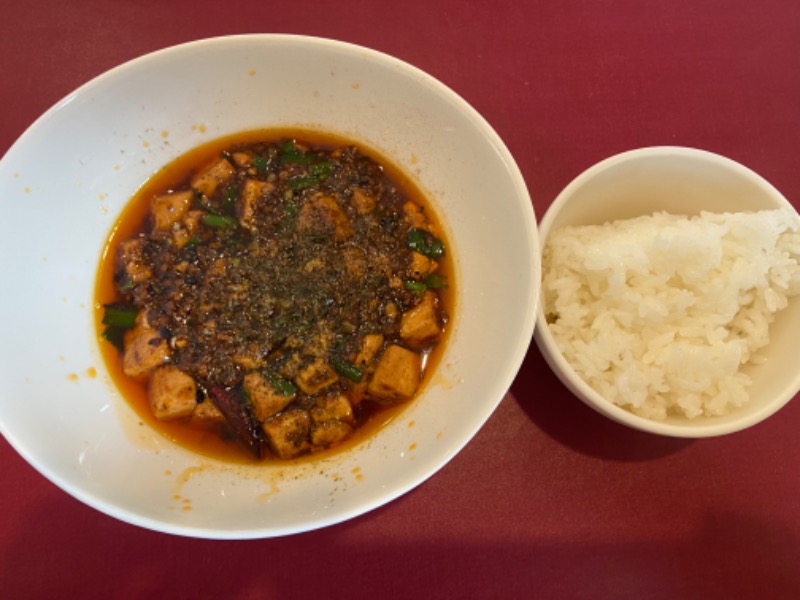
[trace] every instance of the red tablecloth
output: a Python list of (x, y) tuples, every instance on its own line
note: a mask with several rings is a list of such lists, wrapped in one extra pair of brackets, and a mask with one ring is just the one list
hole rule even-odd
[[(414, 491), (380, 509), (341, 525), (286, 538), (241, 542), (220, 542), (173, 537), (126, 525), (81, 504), (37, 474), (4, 441), (0, 442), (0, 596), (6, 598), (311, 598), (315, 597), (444, 598), (800, 598), (800, 400), (752, 430), (717, 439), (686, 441), (645, 435), (614, 424), (585, 407), (559, 384), (533, 345), (510, 392), (475, 439), (440, 472)], [(272, 2), (28, 0), (5, 2), (0, 14), (0, 150), (4, 152), (37, 116), (76, 87), (109, 68), (149, 51), (203, 37), (252, 32), (298, 33), (345, 40), (389, 53), (420, 67), (453, 88), (486, 117), (509, 146), (526, 179), (539, 218), (564, 184), (592, 163), (625, 149), (658, 144), (691, 145), (724, 154), (757, 170), (800, 207), (800, 4), (795, 0), (606, 0), (442, 0), (314, 2), (307, 0)]]

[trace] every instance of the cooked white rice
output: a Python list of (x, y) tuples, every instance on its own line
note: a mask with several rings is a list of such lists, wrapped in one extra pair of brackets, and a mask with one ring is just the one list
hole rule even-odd
[(776, 312), (786, 307), (790, 296), (800, 293), (800, 219), (791, 209), (749, 213), (703, 214), (692, 218), (661, 213), (597, 226), (567, 227), (551, 231), (543, 255), (543, 301), (551, 332), (568, 362), (591, 387), (609, 400), (646, 418), (659, 419), (675, 414), (691, 418), (703, 415), (721, 415), (749, 400), (750, 377), (740, 370), (743, 364), (758, 361), (757, 351), (769, 343), (768, 328)]

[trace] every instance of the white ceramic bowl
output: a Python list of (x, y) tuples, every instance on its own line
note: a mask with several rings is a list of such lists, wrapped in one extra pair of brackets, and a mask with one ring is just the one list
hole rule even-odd
[[(182, 535), (213, 538), (259, 538), (294, 533), (340, 522), (387, 503), (432, 476), (472, 438), (506, 393), (531, 342), (540, 282), (539, 244), (532, 205), (521, 174), (503, 143), (482, 117), (447, 87), (410, 65), (369, 49), (329, 40), (281, 35), (248, 35), (199, 41), (153, 53), (109, 71), (63, 99), (29, 128), (0, 162), (0, 192), (5, 216), (0, 221), (0, 278), (4, 283), (0, 312), (6, 317), (0, 349), (0, 423), (3, 435), (30, 464), (68, 493), (111, 516), (145, 527)], [(293, 466), (239, 467), (196, 456), (143, 426), (109, 380), (95, 339), (92, 312), (96, 269), (108, 233), (132, 193), (160, 167), (191, 148), (222, 135), (259, 128), (294, 126), (320, 129), (362, 142), (388, 156), (427, 192), (442, 216), (456, 264), (457, 294), (452, 334), (438, 371), (423, 393), (392, 422), (359, 446), (329, 458)]]
[[(538, 232), (544, 247), (550, 231), (569, 225), (592, 225), (664, 211), (676, 214), (695, 215), (701, 211), (724, 212), (751, 211), (791, 207), (790, 203), (770, 184), (751, 170), (727, 158), (701, 150), (676, 147), (654, 147), (630, 151), (611, 157), (588, 169), (569, 184), (559, 195), (542, 218)], [(763, 365), (744, 367), (753, 379), (749, 402), (725, 416), (690, 419), (671, 417), (663, 421), (650, 420), (636, 415), (608, 401), (586, 384), (568, 363), (558, 348), (547, 324), (543, 305), (538, 310), (535, 337), (537, 345), (550, 366), (568, 389), (588, 405), (615, 421), (640, 430), (670, 436), (691, 438), (715, 436), (742, 430), (767, 418), (791, 400), (800, 389), (800, 355), (796, 350), (796, 332), (800, 330), (800, 299), (794, 298), (787, 309), (778, 314), (770, 330), (770, 345), (759, 354), (768, 359)]]

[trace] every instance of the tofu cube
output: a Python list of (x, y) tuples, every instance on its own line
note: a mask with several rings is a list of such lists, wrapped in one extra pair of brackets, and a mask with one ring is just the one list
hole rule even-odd
[(429, 274), (435, 270), (438, 266), (437, 262), (418, 252), (414, 251), (413, 250), (408, 271), (410, 277), (417, 279), (424, 279)]
[(218, 186), (228, 181), (234, 175), (235, 171), (234, 167), (225, 158), (221, 158), (208, 166), (197, 174), (191, 181), (191, 187), (198, 191), (206, 196), (211, 196), (217, 190)]
[(382, 347), (384, 339), (381, 334), (366, 334), (362, 340), (361, 347), (354, 361), (357, 366), (362, 367), (368, 366), (373, 360)]
[(362, 215), (371, 213), (375, 209), (376, 201), (373, 197), (368, 195), (357, 187), (353, 192), (352, 197), (352, 203), (358, 213)]
[(280, 458), (287, 459), (297, 456), (310, 448), (309, 437), (311, 425), (311, 419), (307, 411), (300, 409), (294, 409), (279, 414), (263, 423), (262, 428), (272, 451)]
[(202, 424), (207, 425), (224, 422), (225, 418), (223, 414), (214, 404), (211, 400), (205, 399), (207, 400), (197, 403), (192, 413), (191, 418), (193, 426)]
[(173, 365), (166, 365), (155, 370), (150, 379), (148, 389), (148, 400), (153, 415), (160, 420), (171, 420), (191, 416), (197, 404), (196, 397), (196, 385), (193, 378)]
[(185, 191), (160, 195), (154, 198), (152, 204), (152, 211), (155, 229), (165, 231), (171, 229), (175, 223), (179, 223), (190, 208), (194, 195), (192, 191)]
[(274, 184), (270, 182), (266, 182), (252, 179), (247, 179), (243, 187), (240, 203), (238, 207), (238, 214), (240, 223), (243, 227), (252, 228), (256, 205), (259, 199), (265, 196), (274, 188)]
[(332, 236), (335, 241), (341, 241), (353, 235), (354, 230), (345, 212), (333, 197), (317, 194), (302, 205), (297, 220), (297, 228), (300, 235), (313, 236)]
[(331, 421), (326, 421), (313, 427), (310, 436), (311, 443), (316, 446), (323, 447), (327, 447), (343, 440), (351, 434), (353, 430), (353, 426), (341, 421), (333, 420)]
[(144, 238), (141, 237), (128, 240), (124, 240), (120, 243), (117, 258), (117, 264), (118, 270), (122, 270), (130, 281), (135, 284), (145, 281), (151, 277), (151, 272), (145, 265), (143, 249), (144, 247)]
[(243, 384), (245, 392), (251, 403), (254, 417), (257, 421), (262, 422), (273, 416), (282, 410), (292, 402), (294, 395), (280, 395), (267, 380), (264, 376), (257, 372), (251, 372), (244, 377)]
[(296, 383), (301, 390), (307, 394), (311, 395), (316, 393), (336, 382), (339, 377), (335, 370), (322, 358), (318, 358), (312, 363), (300, 370), (295, 380)]
[(411, 228), (426, 230), (430, 230), (430, 223), (422, 208), (417, 204), (411, 201), (407, 201), (402, 207), (406, 221)]
[(353, 431), (354, 415), (349, 399), (342, 394), (324, 396), (318, 399), (313, 407), (309, 411), (312, 423), (310, 438), (312, 445), (326, 447), (342, 440)]
[(412, 351), (397, 345), (390, 345), (384, 352), (368, 385), (367, 392), (376, 401), (384, 403), (397, 403), (410, 399), (415, 393), (420, 382), (422, 361), (420, 355)]
[(326, 421), (335, 420), (341, 421), (349, 423), (353, 423), (354, 417), (352, 407), (347, 397), (341, 394), (329, 395), (318, 399), (310, 410), (310, 415), (314, 424), (319, 424)]
[(243, 151), (241, 152), (233, 152), (232, 156), (234, 163), (239, 167), (248, 167), (252, 164), (253, 158), (253, 152), (248, 152)]
[(418, 305), (403, 314), (400, 325), (400, 335), (402, 339), (412, 346), (419, 346), (440, 333), (440, 328), (437, 313), (438, 298), (434, 292), (426, 291)]
[(169, 358), (170, 354), (167, 340), (161, 337), (157, 331), (148, 327), (138, 326), (126, 332), (124, 337), (123, 370), (126, 375), (134, 378), (143, 376), (155, 368), (165, 363)]

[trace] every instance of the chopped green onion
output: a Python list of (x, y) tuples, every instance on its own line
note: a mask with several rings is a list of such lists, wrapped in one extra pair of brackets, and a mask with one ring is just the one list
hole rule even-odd
[(286, 163), (311, 164), (316, 159), (316, 155), (312, 153), (307, 154), (300, 151), (296, 148), (294, 140), (288, 140), (283, 144), (281, 146), (281, 162)]
[(301, 190), (315, 185), (320, 182), (316, 177), (310, 176), (303, 176), (291, 180), (287, 180), (286, 185), (292, 190)]
[(211, 214), (205, 214), (202, 219), (202, 223), (207, 226), (216, 229), (229, 229), (234, 228), (238, 225), (238, 221), (233, 217), (223, 215)]
[(426, 246), (424, 231), (419, 229), (411, 229), (407, 235), (407, 244), (409, 248), (413, 250), (418, 252), (423, 253), (423, 250)]
[(297, 216), (300, 210), (300, 206), (296, 203), (289, 202), (284, 205), (284, 216), (289, 218)]
[(292, 396), (296, 394), (297, 388), (292, 382), (277, 375), (269, 374), (266, 377), (269, 383), (277, 393), (283, 396)]
[(309, 169), (309, 173), (311, 176), (319, 178), (321, 180), (329, 176), (333, 169), (333, 165), (328, 161), (321, 161), (321, 162), (310, 165)]
[(405, 288), (417, 294), (421, 294), (425, 292), (427, 288), (426, 284), (415, 280), (406, 280), (403, 282)]
[(421, 294), (430, 289), (437, 289), (446, 288), (447, 286), (446, 278), (442, 275), (437, 273), (433, 273), (428, 275), (423, 281), (409, 280), (405, 280), (404, 283), (405, 288), (417, 294)]
[(356, 383), (360, 383), (363, 376), (362, 370), (353, 364), (338, 358), (334, 358), (332, 361), (332, 365), (339, 374)]
[(124, 328), (130, 328), (134, 327), (136, 318), (139, 310), (135, 307), (121, 304), (108, 304), (104, 306), (104, 313), (102, 323), (105, 325)]
[(437, 273), (431, 273), (422, 281), (428, 289), (437, 289), (446, 288), (447, 284), (445, 276)]
[(445, 252), (444, 244), (441, 240), (434, 238), (429, 247), (426, 256), (433, 259), (440, 259), (444, 256)]
[(124, 352), (124, 335), (127, 328), (113, 326), (109, 326), (104, 329), (102, 336), (103, 338), (117, 348), (120, 352)]
[(309, 165), (309, 174), (305, 176), (297, 177), (286, 182), (287, 187), (293, 190), (298, 190), (307, 188), (318, 184), (328, 177), (331, 173), (333, 169), (332, 163), (325, 161)]
[(252, 161), (252, 165), (256, 168), (257, 172), (262, 175), (266, 173), (269, 167), (272, 159), (267, 157), (258, 155), (254, 157)]
[(118, 303), (104, 305), (104, 312), (102, 322), (106, 326), (102, 334), (103, 339), (114, 345), (119, 351), (124, 351), (124, 337), (125, 331), (134, 327), (136, 318), (139, 310), (135, 307)]
[(194, 235), (184, 244), (183, 249), (190, 248), (199, 244), (201, 240), (196, 236)]
[(119, 281), (117, 285), (118, 289), (124, 293), (133, 290), (135, 284), (129, 275), (125, 271), (121, 276)]
[(445, 248), (443, 242), (425, 230), (415, 228), (410, 230), (407, 235), (407, 244), (409, 248), (426, 256), (432, 259), (439, 259), (443, 257), (445, 253)]

